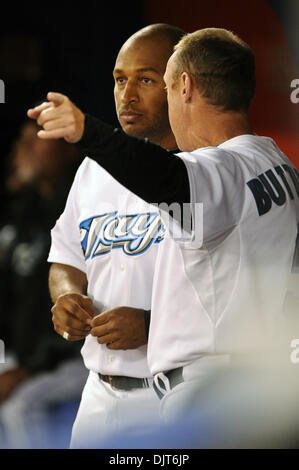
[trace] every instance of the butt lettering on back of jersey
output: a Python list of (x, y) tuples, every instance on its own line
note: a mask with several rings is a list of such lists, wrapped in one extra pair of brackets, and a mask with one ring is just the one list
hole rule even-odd
[(272, 208), (272, 202), (279, 206), (283, 205), (286, 201), (287, 197), (294, 201), (295, 196), (299, 197), (299, 180), (298, 171), (286, 164), (282, 164), (273, 168), (271, 168), (246, 183), (253, 195), (255, 200), (259, 216), (266, 214)]

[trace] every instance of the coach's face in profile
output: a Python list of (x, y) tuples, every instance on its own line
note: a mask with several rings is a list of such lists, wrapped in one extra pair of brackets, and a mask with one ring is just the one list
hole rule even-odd
[(153, 142), (167, 145), (167, 141), (170, 137), (171, 131), (168, 116), (168, 108), (167, 99), (163, 77), (168, 59), (172, 51), (170, 44), (166, 38), (157, 36), (149, 38), (130, 38), (122, 47), (117, 57), (113, 73), (115, 82), (114, 93), (117, 113), (120, 124), (125, 132), (138, 137), (147, 138)]
[(183, 144), (181, 141), (181, 133), (183, 137), (185, 131), (184, 126), (184, 122), (182, 119), (182, 115), (184, 115), (184, 110), (182, 107), (182, 98), (183, 94), (182, 89), (182, 82), (181, 77), (174, 81), (175, 61), (175, 56), (177, 53), (175, 52), (169, 59), (167, 64), (166, 69), (164, 76), (164, 80), (166, 91), (167, 89), (168, 108), (170, 124), (173, 132), (175, 136), (180, 149), (184, 149)]
[(197, 133), (193, 125), (199, 120), (196, 117), (196, 108), (199, 109), (199, 105), (205, 101), (200, 92), (197, 88), (189, 73), (183, 72), (178, 74), (177, 67), (177, 50), (171, 56), (168, 61), (164, 77), (165, 87), (167, 91), (169, 119), (172, 131), (176, 139), (177, 144), (181, 151), (187, 151), (191, 152), (200, 146), (197, 140)]

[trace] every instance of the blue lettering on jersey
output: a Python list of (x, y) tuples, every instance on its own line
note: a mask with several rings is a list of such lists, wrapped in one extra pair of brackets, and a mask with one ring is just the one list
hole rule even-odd
[(126, 255), (138, 255), (144, 252), (154, 243), (159, 243), (163, 240), (165, 233), (165, 228), (157, 212), (150, 212), (126, 215), (120, 215), (117, 210), (109, 213), (93, 216), (81, 222), (79, 226), (81, 235), (81, 244), (85, 258), (85, 260), (109, 253), (112, 249), (121, 248)]
[(272, 202), (279, 206), (283, 205), (287, 201), (287, 196), (292, 200), (294, 200), (294, 194), (299, 195), (299, 174), (297, 169), (293, 168), (285, 164), (283, 164), (268, 170), (247, 182), (247, 185), (250, 189), (254, 197), (259, 215), (264, 215), (272, 208)]

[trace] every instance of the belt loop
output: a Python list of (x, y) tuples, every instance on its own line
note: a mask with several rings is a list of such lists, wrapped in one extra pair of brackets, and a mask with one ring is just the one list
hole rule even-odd
[(156, 387), (163, 396), (168, 392), (171, 390), (169, 380), (165, 374), (161, 372), (161, 373), (156, 374), (154, 377), (154, 383)]

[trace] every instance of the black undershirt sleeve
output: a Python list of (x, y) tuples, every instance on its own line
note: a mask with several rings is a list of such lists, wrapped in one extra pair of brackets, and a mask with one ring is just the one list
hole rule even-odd
[(175, 202), (179, 203), (190, 202), (190, 193), (188, 176), (184, 162), (176, 155), (146, 140), (127, 135), (121, 129), (115, 128), (98, 119), (85, 114), (85, 129), (83, 137), (77, 145), (82, 153), (97, 162), (117, 180), (148, 203), (158, 204), (163, 203), (171, 204)]

